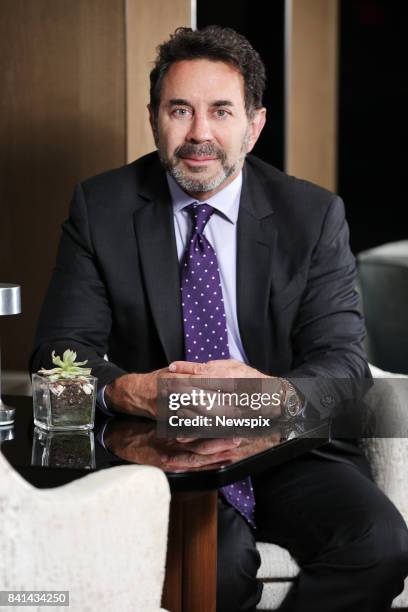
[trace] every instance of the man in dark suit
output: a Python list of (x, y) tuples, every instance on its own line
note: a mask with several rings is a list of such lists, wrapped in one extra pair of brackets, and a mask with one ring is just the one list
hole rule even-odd
[[(122, 168), (89, 179), (76, 188), (68, 221), (64, 222), (57, 263), (41, 314), (31, 365), (32, 372), (50, 365), (51, 351), (76, 350), (79, 360), (87, 360), (99, 382), (100, 402), (112, 411), (156, 417), (157, 381), (160, 377), (190, 376), (223, 378), (278, 377), (287, 394), (300, 405), (302, 401), (287, 379), (301, 377), (363, 378), (370, 375), (362, 347), (364, 328), (355, 288), (355, 263), (348, 244), (348, 230), (341, 199), (318, 186), (290, 177), (249, 154), (264, 126), (266, 111), (262, 104), (265, 76), (263, 63), (245, 38), (230, 30), (213, 26), (200, 31), (181, 28), (161, 47), (151, 77), (150, 121), (158, 150)], [(260, 562), (254, 539), (277, 543), (287, 548), (302, 567), (297, 581), (281, 606), (281, 610), (325, 611), (385, 611), (402, 588), (408, 569), (408, 540), (406, 526), (397, 510), (372, 482), (367, 463), (354, 442), (338, 441), (252, 479), (255, 508), (255, 526), (222, 494), (219, 500), (219, 559), (217, 608), (220, 612), (256, 609), (263, 586), (255, 576)], [(210, 253), (217, 306), (207, 310), (209, 285), (196, 275), (189, 258), (197, 265)], [(214, 317), (225, 318), (217, 344), (207, 331)], [(188, 311), (188, 283), (196, 278), (196, 298)], [(200, 354), (192, 356), (192, 342), (202, 344)], [(225, 439), (225, 449), (236, 443)]]

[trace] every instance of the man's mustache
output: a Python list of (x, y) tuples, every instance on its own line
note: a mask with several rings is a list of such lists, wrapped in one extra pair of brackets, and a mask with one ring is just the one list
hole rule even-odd
[(222, 161), (226, 159), (226, 155), (224, 151), (210, 143), (205, 143), (199, 146), (186, 143), (175, 150), (175, 155), (177, 158), (194, 157), (213, 157), (222, 160)]

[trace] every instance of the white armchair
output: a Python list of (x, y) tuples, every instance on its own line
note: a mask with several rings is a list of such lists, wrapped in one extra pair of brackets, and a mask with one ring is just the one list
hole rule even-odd
[[(403, 438), (390, 437), (376, 438), (366, 438), (362, 440), (362, 447), (370, 463), (375, 481), (378, 485), (394, 503), (408, 524), (408, 492), (406, 472), (408, 461), (407, 415), (408, 397), (408, 383), (393, 385), (386, 379), (403, 376), (389, 373), (370, 365), (371, 372), (374, 378), (385, 378), (381, 385), (375, 385), (364, 397), (369, 406), (369, 410), (377, 415), (386, 414), (388, 419), (403, 419), (405, 433)], [(272, 610), (277, 609), (284, 598), (299, 571), (299, 567), (287, 551), (276, 545), (258, 542), (257, 547), (261, 556), (261, 564), (258, 575), (264, 582), (264, 588), (262, 598), (258, 606), (258, 610)], [(408, 579), (406, 579), (404, 591), (393, 601), (393, 608), (408, 608)]]
[[(168, 482), (163, 472), (157, 468), (145, 466), (120, 466), (90, 474), (61, 487), (49, 489), (36, 489), (24, 480), (9, 464), (0, 451), (0, 590), (68, 590), (70, 594), (70, 611), (75, 612), (102, 610), (106, 612), (133, 612), (138, 609), (147, 612), (159, 612), (165, 568), (170, 495)], [(50, 612), (65, 609), (60, 607), (46, 607)]]

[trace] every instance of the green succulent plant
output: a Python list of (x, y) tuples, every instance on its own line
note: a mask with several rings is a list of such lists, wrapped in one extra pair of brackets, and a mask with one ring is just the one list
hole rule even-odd
[(60, 378), (74, 379), (79, 377), (88, 376), (91, 372), (91, 368), (86, 368), (80, 367), (86, 364), (88, 360), (81, 362), (76, 362), (77, 353), (69, 349), (67, 349), (63, 354), (62, 360), (59, 356), (55, 356), (55, 351), (52, 351), (52, 361), (57, 367), (48, 370), (43, 368), (39, 370), (39, 374), (46, 376), (53, 382)]

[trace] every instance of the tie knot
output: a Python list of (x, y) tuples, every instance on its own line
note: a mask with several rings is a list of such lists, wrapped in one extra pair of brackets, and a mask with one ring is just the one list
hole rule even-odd
[(194, 232), (197, 233), (202, 234), (207, 223), (214, 211), (213, 207), (206, 203), (202, 204), (192, 204), (187, 207), (187, 209), (192, 219)]

